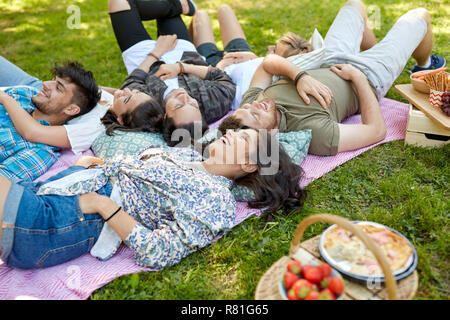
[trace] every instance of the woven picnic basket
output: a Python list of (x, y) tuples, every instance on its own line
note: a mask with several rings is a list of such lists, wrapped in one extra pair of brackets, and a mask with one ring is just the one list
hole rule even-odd
[[(325, 222), (338, 225), (357, 236), (374, 255), (384, 274), (387, 295), (384, 296), (390, 300), (403, 299), (412, 299), (417, 291), (418, 279), (416, 270), (407, 280), (399, 280), (404, 283), (400, 286), (401, 292), (399, 296), (396, 281), (387, 260), (386, 256), (380, 247), (357, 225), (342, 217), (329, 214), (317, 214), (308, 217), (301, 222), (297, 227), (290, 248), (289, 256), (284, 256), (275, 263), (261, 278), (257, 286), (254, 299), (261, 300), (281, 299), (279, 292), (279, 284), (282, 276), (286, 270), (287, 265), (294, 257), (299, 250), (305, 247), (301, 242), (304, 233), (308, 226), (317, 222)], [(353, 294), (351, 299), (364, 299), (371, 298), (361, 294), (360, 296)], [(319, 235), (314, 240), (306, 241), (312, 243), (317, 248)], [(350, 284), (354, 287), (361, 285)]]

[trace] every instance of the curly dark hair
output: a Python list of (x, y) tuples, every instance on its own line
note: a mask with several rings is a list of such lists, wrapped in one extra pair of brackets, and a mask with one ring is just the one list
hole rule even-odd
[(74, 94), (70, 102), (73, 103), (80, 107), (80, 112), (75, 116), (79, 116), (89, 112), (96, 106), (101, 97), (101, 91), (96, 82), (92, 72), (84, 69), (82, 64), (73, 60), (72, 62), (67, 62), (63, 65), (55, 64), (51, 71), (53, 77), (59, 77), (64, 79), (75, 85), (76, 89), (74, 90)]

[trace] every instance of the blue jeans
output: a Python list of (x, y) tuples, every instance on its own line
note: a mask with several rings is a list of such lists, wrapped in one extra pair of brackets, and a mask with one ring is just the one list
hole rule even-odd
[[(83, 214), (80, 208), (79, 195), (73, 196), (45, 195), (37, 196), (36, 193), (40, 186), (50, 181), (59, 179), (74, 172), (82, 170), (90, 170), (77, 166), (73, 166), (52, 177), (46, 181), (37, 183), (26, 181), (13, 182), (7, 198), (4, 209), (3, 223), (12, 224), (12, 228), (4, 228), (2, 236), (2, 253), (0, 258), (9, 266), (26, 269), (47, 267), (63, 263), (88, 253), (97, 240), (103, 227), (104, 219), (98, 214)], [(111, 194), (112, 187), (109, 183), (96, 192), (107, 197)], [(15, 213), (15, 221), (9, 220)]]
[(0, 56), (0, 87), (8, 87), (20, 85), (24, 85), (33, 87), (41, 91), (42, 85), (42, 81), (30, 75), (6, 59)]

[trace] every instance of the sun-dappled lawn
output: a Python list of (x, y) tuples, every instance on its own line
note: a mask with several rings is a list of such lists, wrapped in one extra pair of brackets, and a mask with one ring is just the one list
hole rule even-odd
[[(353, 220), (369, 220), (385, 224), (405, 234), (416, 247), (419, 257), (419, 284), (418, 299), (449, 299), (450, 250), (449, 215), (450, 145), (440, 149), (428, 149), (404, 146), (401, 140), (376, 147), (322, 177), (308, 186), (309, 197), (304, 208), (300, 211), (278, 216), (267, 225), (262, 218), (252, 217), (235, 228), (222, 239), (184, 259), (180, 264), (162, 271), (123, 276), (93, 293), (91, 299), (252, 299), (259, 278), (274, 262), (287, 253), (296, 225), (307, 215), (326, 212), (340, 215)], [(127, 74), (108, 17), (106, 0), (0, 0), (0, 54), (38, 78), (48, 79), (54, 61), (77, 60), (93, 71), (98, 82), (103, 86), (119, 87)], [(267, 47), (287, 31), (295, 31), (308, 39), (315, 27), (324, 35), (344, 1), (269, 0), (196, 0), (197, 6), (211, 14), (216, 39), (221, 47), (216, 11), (221, 4), (227, 3), (235, 10), (253, 50), (260, 55), (265, 54)], [(376, 28), (375, 33), (379, 41), (402, 13), (421, 5), (429, 10), (433, 19), (434, 51), (449, 59), (450, 7), (445, 0), (427, 1), (409, 1), (388, 0), (384, 1), (365, 1), (370, 7), (370, 16)], [(70, 29), (66, 23), (71, 14), (67, 9), (72, 5), (77, 5), (81, 12), (79, 28)], [(412, 68), (414, 62), (411, 58), (397, 83), (407, 83), (409, 75), (406, 71)], [(306, 238), (320, 233), (326, 224), (317, 224), (308, 229)], [(386, 97), (406, 102), (392, 88)], [(155, 22), (146, 22), (150, 35), (156, 37)], [(183, 17), (187, 24), (191, 17)]]

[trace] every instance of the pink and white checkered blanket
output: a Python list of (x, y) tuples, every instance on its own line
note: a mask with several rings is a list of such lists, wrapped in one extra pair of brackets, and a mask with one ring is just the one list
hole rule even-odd
[[(87, 254), (64, 264), (44, 269), (32, 270), (22, 270), (9, 267), (0, 262), (0, 299), (87, 299), (92, 292), (118, 277), (128, 274), (151, 270), (137, 266), (134, 262), (133, 253), (123, 244), (114, 257), (106, 262), (102, 262)], [(342, 153), (331, 157), (309, 156), (301, 163), (306, 175), (299, 183), (304, 187), (321, 176), (376, 145), (392, 141), (405, 139), (408, 105), (400, 102), (388, 99), (382, 99), (380, 103), (383, 115), (387, 125), (387, 135), (384, 140), (374, 145), (354, 151)], [(72, 165), (78, 158), (70, 151), (65, 151), (56, 164), (38, 180), (43, 180)], [(236, 225), (253, 214), (260, 214), (258, 210), (248, 208), (245, 203), (237, 203)], [(344, 123), (361, 123), (361, 117), (357, 115), (346, 119)], [(83, 155), (92, 155), (92, 151), (87, 151)]]

